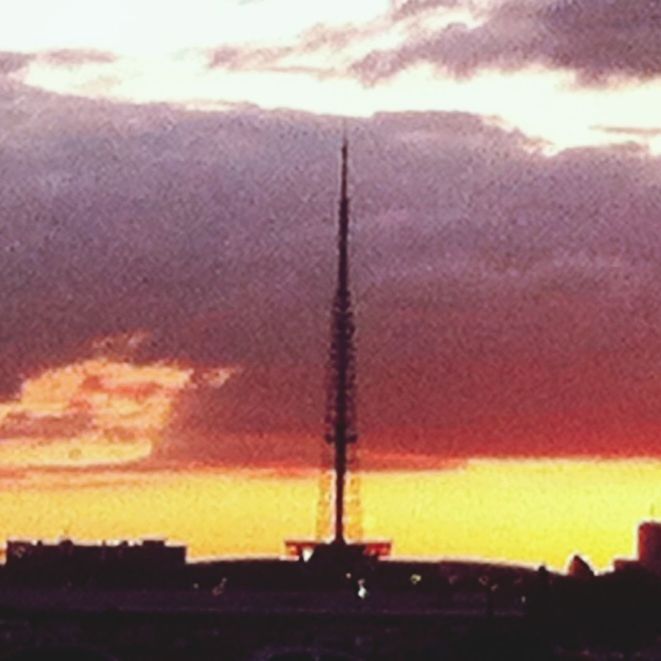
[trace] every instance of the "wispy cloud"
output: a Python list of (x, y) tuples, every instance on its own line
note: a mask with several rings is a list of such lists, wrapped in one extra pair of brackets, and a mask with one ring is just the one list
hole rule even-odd
[(315, 65), (301, 60), (299, 56), (305, 46), (271, 47), (247, 46), (226, 46), (213, 50), (209, 55), (209, 66), (213, 69), (222, 69), (232, 71), (251, 71), (277, 73), (286, 73), (305, 74), (321, 79), (341, 75), (341, 70), (332, 66)]
[(433, 10), (461, 7), (467, 5), (466, 0), (395, 0), (392, 4), (390, 15), (394, 21), (400, 20), (409, 19), (429, 12)]
[(449, 10), (464, 7), (462, 0), (408, 0), (404, 2), (392, 3), (389, 9), (367, 21), (338, 24), (317, 23), (301, 32), (286, 45), (265, 46), (246, 43), (220, 47), (212, 51), (210, 65), (231, 70), (241, 70), (283, 72), (299, 71), (320, 77), (347, 77), (353, 75), (351, 65), (359, 55), (363, 55), (380, 43), (400, 43), (406, 39), (413, 27), (422, 25), (416, 19), (434, 12), (443, 14)]
[(651, 139), (661, 136), (661, 127), (647, 127), (625, 126), (595, 126), (594, 129), (609, 134), (629, 136), (633, 137)]
[[(494, 3), (476, 13), (481, 22), (475, 26), (459, 22), (443, 28), (432, 34), (425, 32), (396, 48), (375, 50), (353, 66), (353, 70), (367, 83), (374, 84), (421, 63), (433, 64), (440, 71), (464, 78), (484, 69), (508, 71), (537, 66), (574, 72), (578, 82), (586, 85), (603, 84), (614, 79), (647, 79), (661, 75), (661, 8), (648, 0), (614, 0), (610, 2), (594, 0), (508, 0)], [(411, 0), (395, 11), (404, 16), (423, 10), (446, 6), (453, 3)]]
[(87, 64), (110, 64), (116, 62), (118, 57), (112, 53), (101, 51), (85, 49), (61, 49), (41, 52), (37, 55), (41, 60), (49, 62), (55, 65), (74, 67)]

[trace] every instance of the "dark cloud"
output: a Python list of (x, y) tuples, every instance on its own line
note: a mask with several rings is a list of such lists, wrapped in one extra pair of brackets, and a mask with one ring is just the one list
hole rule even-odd
[[(161, 454), (173, 461), (263, 462), (312, 461), (319, 451), (329, 307), (333, 285), (340, 121), (334, 118), (250, 109), (221, 113), (192, 113), (163, 105), (133, 106), (62, 97), (26, 89), (2, 92), (0, 174), (0, 382), (8, 398), (25, 377), (83, 358), (106, 337), (142, 338), (131, 346), (132, 361), (235, 367), (238, 372), (223, 386), (201, 385), (182, 394)], [(481, 118), (461, 113), (406, 113), (349, 121), (354, 229), (352, 257), (358, 331), (359, 421), (365, 449), (372, 457), (415, 454), (442, 458), (460, 455), (658, 454), (661, 425), (661, 301), (658, 284), (661, 273), (661, 163), (638, 146), (570, 150), (547, 158), (534, 141)]]
[(4, 52), (0, 51), (0, 75), (6, 75), (22, 69), (28, 65), (33, 58), (33, 56), (28, 54), (23, 54), (11, 52)]
[[(494, 4), (491, 9), (479, 17), (482, 21), (475, 28), (461, 23), (452, 24), (431, 35), (423, 31), (421, 38), (412, 38), (399, 48), (372, 52), (354, 65), (353, 69), (365, 82), (374, 83), (419, 63), (430, 63), (456, 76), (469, 76), (481, 69), (513, 70), (535, 65), (574, 72), (579, 82), (586, 84), (600, 84), (613, 79), (649, 79), (661, 74), (661, 6), (648, 0), (506, 0)], [(412, 5), (444, 4), (422, 1)]]

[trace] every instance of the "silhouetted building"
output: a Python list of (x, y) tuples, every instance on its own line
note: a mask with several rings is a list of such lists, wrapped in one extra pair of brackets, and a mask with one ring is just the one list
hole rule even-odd
[(63, 540), (55, 544), (49, 544), (40, 541), (36, 542), (12, 540), (7, 542), (6, 561), (7, 567), (49, 565), (63, 562), (80, 563), (90, 563), (100, 565), (121, 564), (139, 567), (158, 566), (162, 568), (171, 568), (183, 566), (186, 560), (186, 546), (167, 546), (163, 540), (145, 540), (137, 544), (124, 541), (114, 544), (105, 544), (95, 545), (77, 544), (70, 540)]
[(568, 566), (567, 571), (568, 576), (583, 580), (588, 580), (594, 578), (594, 571), (590, 565), (582, 558), (578, 555), (574, 555), (571, 560)]
[(646, 569), (655, 573), (661, 573), (661, 522), (648, 521), (641, 524), (638, 529), (638, 559), (641, 565)]
[(622, 558), (614, 559), (613, 563), (614, 571), (619, 572), (646, 571), (661, 576), (661, 522), (653, 521), (647, 521), (640, 524), (638, 528), (638, 537), (637, 541), (638, 549), (638, 557), (635, 559)]
[(636, 559), (620, 558), (615, 558), (613, 561), (613, 570), (616, 572), (631, 571), (639, 569), (640, 565)]
[(6, 558), (6, 571), (9, 578), (19, 582), (46, 580), (50, 583), (66, 583), (81, 584), (100, 581), (127, 580), (131, 582), (148, 582), (152, 579), (167, 582), (168, 576), (183, 572), (186, 566), (186, 546), (167, 546), (163, 540), (145, 540), (140, 543), (130, 543), (123, 541), (116, 544), (77, 544), (70, 540), (63, 540), (55, 544), (14, 540), (7, 543)]

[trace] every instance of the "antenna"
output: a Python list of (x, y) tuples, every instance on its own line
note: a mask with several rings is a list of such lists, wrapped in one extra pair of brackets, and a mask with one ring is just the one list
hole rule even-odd
[(341, 148), (341, 186), (339, 206), (337, 284), (331, 312), (331, 343), (328, 364), (329, 375), (325, 421), (326, 427), (325, 441), (334, 446), (334, 543), (344, 544), (345, 489), (347, 480), (347, 447), (357, 440), (355, 413), (355, 352), (353, 338), (355, 330), (349, 285), (348, 241), (349, 233), (348, 160), (348, 141), (345, 133)]
[[(355, 329), (349, 282), (349, 258), (348, 253), (350, 204), (348, 188), (349, 142), (344, 129), (341, 146), (340, 185), (337, 244), (337, 280), (331, 308), (330, 346), (327, 362), (326, 404), (324, 424), (324, 450), (332, 452), (332, 459), (328, 456), (328, 464), (332, 463), (332, 471), (323, 470), (320, 474), (316, 540), (285, 540), (287, 552), (303, 561), (309, 560), (336, 567), (351, 567), (358, 561), (373, 560), (390, 555), (392, 543), (386, 540), (364, 541), (361, 528), (357, 455), (356, 378), (354, 335)], [(352, 517), (348, 528), (351, 540), (346, 539), (346, 508), (350, 504), (352, 511)], [(329, 527), (333, 528), (332, 540), (327, 537)], [(327, 466), (324, 456), (321, 461)]]

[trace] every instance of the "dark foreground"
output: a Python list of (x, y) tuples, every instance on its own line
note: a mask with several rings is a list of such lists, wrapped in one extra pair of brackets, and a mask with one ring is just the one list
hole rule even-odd
[(631, 572), (579, 581), (523, 568), (465, 563), (378, 562), (349, 571), (285, 561), (241, 561), (188, 565), (186, 571), (158, 577), (147, 572), (134, 576), (35, 575), (0, 575), (0, 659), (116, 659), (121, 661), (195, 659), (279, 660), (420, 659), (476, 660), (613, 659), (661, 659), (661, 646), (657, 646), (661, 608), (661, 590), (654, 576)]

